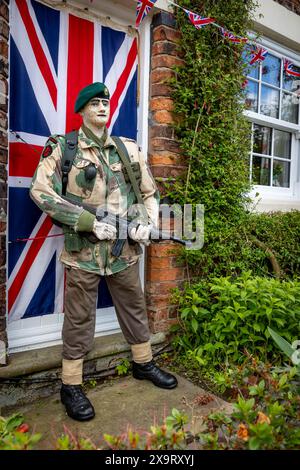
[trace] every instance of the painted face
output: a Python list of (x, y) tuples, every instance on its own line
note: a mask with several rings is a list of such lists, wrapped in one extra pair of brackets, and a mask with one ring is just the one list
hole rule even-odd
[(104, 127), (108, 121), (110, 112), (110, 103), (108, 99), (101, 98), (95, 97), (90, 100), (85, 106), (80, 113), (82, 115), (84, 124), (88, 127)]

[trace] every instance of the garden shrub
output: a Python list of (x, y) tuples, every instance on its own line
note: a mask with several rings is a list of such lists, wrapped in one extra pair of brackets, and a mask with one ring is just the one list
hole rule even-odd
[(225, 363), (242, 363), (245, 358), (245, 352), (258, 356), (262, 359), (280, 362), (279, 350), (270, 336), (269, 326), (290, 342), (300, 337), (300, 283), (296, 281), (282, 281), (278, 279), (269, 279), (257, 276), (253, 277), (251, 272), (246, 272), (241, 276), (236, 278), (224, 277), (200, 282), (186, 289), (183, 294), (178, 295), (181, 333), (175, 338), (175, 344), (186, 353), (191, 355), (201, 365), (218, 366)]

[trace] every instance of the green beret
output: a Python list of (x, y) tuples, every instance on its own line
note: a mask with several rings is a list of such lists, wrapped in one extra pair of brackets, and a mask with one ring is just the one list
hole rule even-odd
[(92, 98), (96, 97), (108, 99), (110, 98), (109, 91), (105, 84), (99, 82), (95, 82), (83, 88), (79, 93), (76, 100), (74, 109), (75, 113), (78, 113)]

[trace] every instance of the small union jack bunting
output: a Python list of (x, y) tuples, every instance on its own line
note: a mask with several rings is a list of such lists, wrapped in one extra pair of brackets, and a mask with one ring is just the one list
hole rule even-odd
[(248, 38), (244, 38), (242, 37), (236, 36), (232, 33), (228, 31), (223, 28), (221, 28), (221, 30), (223, 37), (224, 37), (230, 41), (234, 43), (244, 43), (248, 42)]
[(294, 69), (295, 65), (289, 60), (288, 59), (284, 59), (284, 70), (287, 75), (290, 75), (296, 77), (300, 77), (300, 72), (296, 72)]
[(188, 10), (184, 9), (184, 10), (192, 24), (196, 27), (194, 28), (200, 29), (208, 24), (215, 22), (215, 20), (214, 18), (206, 17), (202, 17)]
[(150, 12), (157, 0), (139, 0), (137, 1), (136, 18), (136, 27), (138, 27), (141, 23), (145, 17)]
[(251, 54), (252, 58), (250, 62), (250, 65), (264, 61), (268, 53), (269, 52), (265, 49), (261, 47), (257, 47), (256, 49), (251, 50)]

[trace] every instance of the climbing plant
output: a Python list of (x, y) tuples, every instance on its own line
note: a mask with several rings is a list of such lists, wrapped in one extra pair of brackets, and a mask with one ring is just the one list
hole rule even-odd
[[(167, 195), (174, 202), (181, 204), (203, 204), (205, 209), (205, 243), (201, 250), (185, 251), (183, 255), (195, 275), (238, 275), (246, 269), (251, 269), (256, 274), (275, 273), (278, 277), (282, 274), (271, 247), (257, 239), (256, 226), (260, 224), (258, 220), (252, 221), (253, 216), (248, 209), (250, 201), (248, 195), (250, 190), (249, 171), (249, 157), (251, 142), (251, 132), (250, 125), (244, 113), (245, 107), (245, 91), (243, 86), (246, 76), (246, 64), (242, 54), (246, 45), (233, 43), (222, 36), (220, 29), (210, 25), (197, 30), (190, 22), (183, 10), (177, 8), (175, 12), (178, 28), (181, 32), (179, 48), (186, 65), (177, 68), (172, 84), (175, 112), (178, 120), (175, 126), (183, 157), (186, 164), (186, 170), (177, 180), (167, 183)], [(207, 0), (203, 3), (196, 0), (180, 0), (180, 5), (196, 13), (215, 18), (217, 23), (237, 35), (245, 37), (253, 27), (252, 22), (257, 3), (253, 0)], [(272, 223), (268, 225), (265, 218), (262, 225), (265, 232), (272, 229)], [(260, 235), (265, 239), (270, 239), (260, 229)], [(288, 247), (284, 256), (289, 258)], [(252, 232), (248, 233), (250, 224)]]

